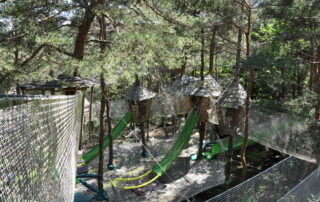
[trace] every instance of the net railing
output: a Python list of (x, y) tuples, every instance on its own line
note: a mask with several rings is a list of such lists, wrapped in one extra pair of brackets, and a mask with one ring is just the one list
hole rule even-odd
[(78, 139), (80, 131), (82, 100), (82, 94), (78, 94), (74, 96), (14, 96), (0, 95), (0, 201), (73, 201), (75, 182), (75, 177), (76, 153), (78, 146)]
[(252, 109), (250, 111), (249, 126), (250, 124), (249, 134), (249, 138), (255, 141), (268, 147), (286, 154), (308, 161), (315, 163), (320, 156), (320, 140), (318, 136), (319, 132), (319, 129), (315, 129), (311, 127), (303, 120), (287, 115), (283, 113), (275, 113), (268, 111), (260, 109)]
[(277, 201), (282, 202), (289, 202), (304, 201), (313, 202), (320, 201), (320, 185), (319, 187), (320, 181), (320, 170), (319, 168), (313, 172), (293, 189), (290, 191), (284, 196)]
[(209, 202), (246, 202), (255, 201), (264, 202), (275, 201), (279, 199), (287, 193), (292, 189), (311, 173), (316, 169), (316, 165), (312, 163), (293, 157), (289, 157), (271, 167), (257, 175), (238, 185), (206, 201)]

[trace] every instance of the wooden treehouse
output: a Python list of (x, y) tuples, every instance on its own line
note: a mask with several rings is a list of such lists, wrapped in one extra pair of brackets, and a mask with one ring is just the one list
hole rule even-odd
[(219, 125), (220, 125), (222, 129), (224, 134), (229, 135), (234, 135), (237, 131), (239, 129), (242, 118), (244, 115), (244, 108), (245, 100), (247, 95), (246, 92), (240, 82), (236, 80), (233, 80), (226, 89), (218, 100), (217, 104), (220, 108)]
[(146, 147), (146, 141), (144, 129), (144, 122), (148, 121), (151, 116), (151, 109), (152, 101), (156, 94), (142, 86), (138, 78), (136, 78), (136, 82), (133, 85), (128, 91), (126, 97), (127, 103), (128, 101), (130, 111), (132, 114), (133, 118), (133, 122), (139, 126), (141, 133), (141, 138), (143, 146), (141, 155), (143, 156), (141, 157), (145, 157), (148, 155)]

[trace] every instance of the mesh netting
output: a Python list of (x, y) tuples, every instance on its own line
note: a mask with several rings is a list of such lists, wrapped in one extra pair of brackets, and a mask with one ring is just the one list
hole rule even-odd
[(287, 202), (292, 201), (292, 202), (299, 201), (319, 201), (320, 199), (320, 185), (319, 187), (320, 181), (320, 169), (317, 169), (300, 183), (293, 189), (280, 199), (279, 201), (283, 202)]
[(75, 184), (75, 174), (76, 154), (78, 143), (78, 135), (80, 131), (81, 105), (81, 95), (74, 96), (1, 96), (0, 99), (0, 191), (0, 201), (73, 201), (74, 188)]
[(319, 134), (319, 127), (310, 127), (303, 121), (293, 117), (287, 115), (282, 113), (275, 113), (268, 111), (254, 109), (250, 111), (250, 133), (249, 138), (268, 147), (295, 157), (312, 162), (316, 162), (317, 158), (319, 158), (319, 147), (320, 143)]
[(207, 201), (231, 201), (229, 202), (238, 201), (236, 202), (249, 201), (275, 201), (282, 197), (313, 171), (316, 169), (316, 165), (309, 162), (305, 161), (292, 157), (289, 157), (284, 160), (276, 164), (270, 168), (266, 170), (244, 182), (232, 188), (225, 192), (212, 198)]

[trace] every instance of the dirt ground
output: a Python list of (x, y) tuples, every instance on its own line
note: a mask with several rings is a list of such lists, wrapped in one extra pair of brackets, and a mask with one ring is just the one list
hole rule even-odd
[[(212, 187), (222, 184), (225, 180), (224, 169), (224, 160), (220, 159), (193, 161), (190, 160), (190, 155), (197, 152), (198, 144), (198, 133), (193, 134), (186, 149), (183, 150), (180, 155), (170, 169), (154, 183), (150, 185), (149, 190), (144, 195), (138, 194), (132, 190), (115, 190), (108, 179), (119, 177), (135, 177), (140, 175), (153, 168), (157, 161), (160, 161), (173, 145), (178, 135), (171, 135), (168, 139), (162, 129), (156, 129), (149, 132), (150, 139), (146, 142), (151, 154), (146, 158), (141, 158), (141, 143), (136, 139), (139, 138), (138, 131), (127, 130), (123, 132), (122, 136), (114, 142), (114, 163), (118, 169), (111, 171), (105, 168), (104, 179), (104, 187), (107, 191), (111, 201), (128, 201), (132, 202), (137, 201), (181, 201)], [(76, 184), (76, 192), (84, 193), (91, 196), (95, 194), (80, 184)], [(97, 173), (98, 163), (97, 158), (90, 163), (89, 168), (89, 173)], [(133, 181), (128, 185), (138, 185), (150, 180), (154, 175), (151, 174), (137, 181)], [(108, 164), (108, 149), (104, 150), (105, 158), (105, 166)], [(96, 179), (90, 179), (87, 182), (96, 186)], [(118, 184), (124, 186), (129, 184)]]

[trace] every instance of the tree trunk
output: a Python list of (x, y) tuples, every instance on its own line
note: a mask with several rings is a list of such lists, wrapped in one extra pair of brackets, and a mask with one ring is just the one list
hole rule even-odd
[(146, 122), (147, 133), (147, 137), (146, 139), (148, 142), (150, 138), (149, 135), (150, 123), (149, 118)]
[(204, 30), (202, 27), (201, 32), (201, 55), (200, 53), (201, 61), (200, 72), (201, 80), (204, 80), (204, 65), (205, 67), (204, 60), (204, 51), (205, 53), (204, 46), (204, 41), (205, 39), (204, 34)]
[(147, 153), (146, 145), (146, 141), (144, 128), (144, 124), (143, 122), (139, 124), (140, 130), (141, 139), (142, 143), (142, 157), (146, 157)]
[(316, 84), (316, 91), (315, 91), (317, 94), (317, 104), (316, 108), (315, 119), (319, 121), (320, 119), (320, 64), (319, 66), (320, 58), (320, 45), (318, 42), (317, 45), (317, 49), (318, 47), (317, 51), (316, 58), (314, 62), (315, 63), (316, 75), (315, 73), (316, 79), (315, 78)]
[[(84, 56), (85, 43), (87, 39), (90, 28), (91, 25), (95, 17), (95, 15), (92, 10), (99, 4), (102, 3), (102, 0), (91, 0), (89, 8), (86, 9), (85, 13), (84, 18), (80, 26), (75, 40), (75, 44), (74, 48), (73, 55), (76, 59), (82, 60)], [(75, 68), (74, 72), (74, 76), (79, 76), (79, 73), (77, 68)]]
[[(107, 119), (108, 130), (109, 150), (109, 156), (108, 167), (109, 169), (113, 169), (113, 145), (112, 132), (112, 128), (110, 114), (110, 98), (108, 89), (106, 85), (102, 89), (102, 94), (104, 97), (106, 101), (106, 109), (107, 115), (106, 113)], [(105, 19), (103, 16), (99, 16), (98, 21), (99, 21), (100, 29), (100, 39), (101, 41), (105, 41), (106, 39), (106, 24)], [(102, 57), (105, 52), (106, 48), (106, 44), (105, 43), (101, 43), (100, 46), (100, 50), (102, 55)], [(101, 76), (103, 77), (103, 73), (100, 74), (102, 74)]]
[(200, 122), (198, 125), (200, 138), (199, 139), (199, 145), (197, 159), (200, 160), (203, 158), (202, 151), (203, 153), (203, 148), (202, 150), (203, 145), (203, 141), (205, 136), (206, 130), (206, 122)]
[(285, 94), (286, 92), (284, 80), (285, 80), (285, 76), (284, 67), (280, 67), (281, 69), (280, 68), (281, 74), (281, 80), (282, 78), (281, 86), (281, 90), (280, 95), (282, 105), (283, 104), (285, 100)]
[[(295, 99), (296, 97), (296, 85), (298, 84), (293, 83), (291, 84), (292, 90), (292, 99)], [(293, 73), (293, 77), (296, 77), (296, 73)]]
[[(249, 129), (249, 118), (250, 102), (250, 98), (252, 94), (254, 78), (254, 71), (252, 66), (250, 64), (249, 68), (248, 79), (247, 96), (245, 102), (245, 118), (244, 137), (244, 142), (241, 149), (240, 155), (241, 161), (243, 168), (242, 176), (245, 177), (247, 174), (247, 169), (246, 152), (245, 154), (248, 143)], [(248, 11), (247, 18), (248, 25), (247, 30), (245, 33), (246, 43), (246, 57), (248, 58), (250, 55), (250, 46), (251, 26), (252, 21), (251, 23), (252, 11), (250, 7), (246, 10)]]
[(83, 92), (82, 103), (81, 118), (80, 130), (79, 141), (79, 146), (78, 144), (79, 150), (82, 150), (82, 145), (83, 129), (84, 116), (85, 96), (85, 92)]
[(209, 74), (214, 74), (216, 78), (217, 77), (217, 73), (215, 65), (216, 57), (215, 53), (216, 51), (216, 34), (217, 30), (216, 27), (213, 27), (212, 32), (212, 36), (210, 44), (209, 59)]
[(302, 76), (303, 78), (302, 73), (304, 73), (300, 70), (298, 70), (297, 77), (297, 91), (298, 97), (302, 96), (303, 94), (303, 81)]
[(93, 128), (92, 115), (92, 110), (93, 94), (93, 85), (90, 90), (90, 98), (89, 113), (89, 139), (92, 139)]
[(237, 50), (236, 56), (235, 73), (235, 78), (238, 82), (240, 78), (240, 66), (241, 52), (241, 48), (242, 34), (242, 30), (240, 26), (238, 28), (238, 33)]
[(181, 65), (181, 70), (180, 74), (182, 75), (186, 73), (185, 72), (187, 65), (187, 58), (188, 60), (187, 55), (187, 51), (185, 46), (183, 49), (183, 57)]
[[(98, 189), (101, 190), (103, 189), (103, 177), (104, 163), (103, 146), (103, 142), (105, 130), (104, 125), (104, 116), (106, 101), (104, 96), (102, 94), (101, 99), (100, 118), (100, 123), (99, 142), (99, 157), (98, 176)], [(103, 93), (105, 86), (105, 84), (104, 79), (102, 73), (101, 76), (101, 89)]]

